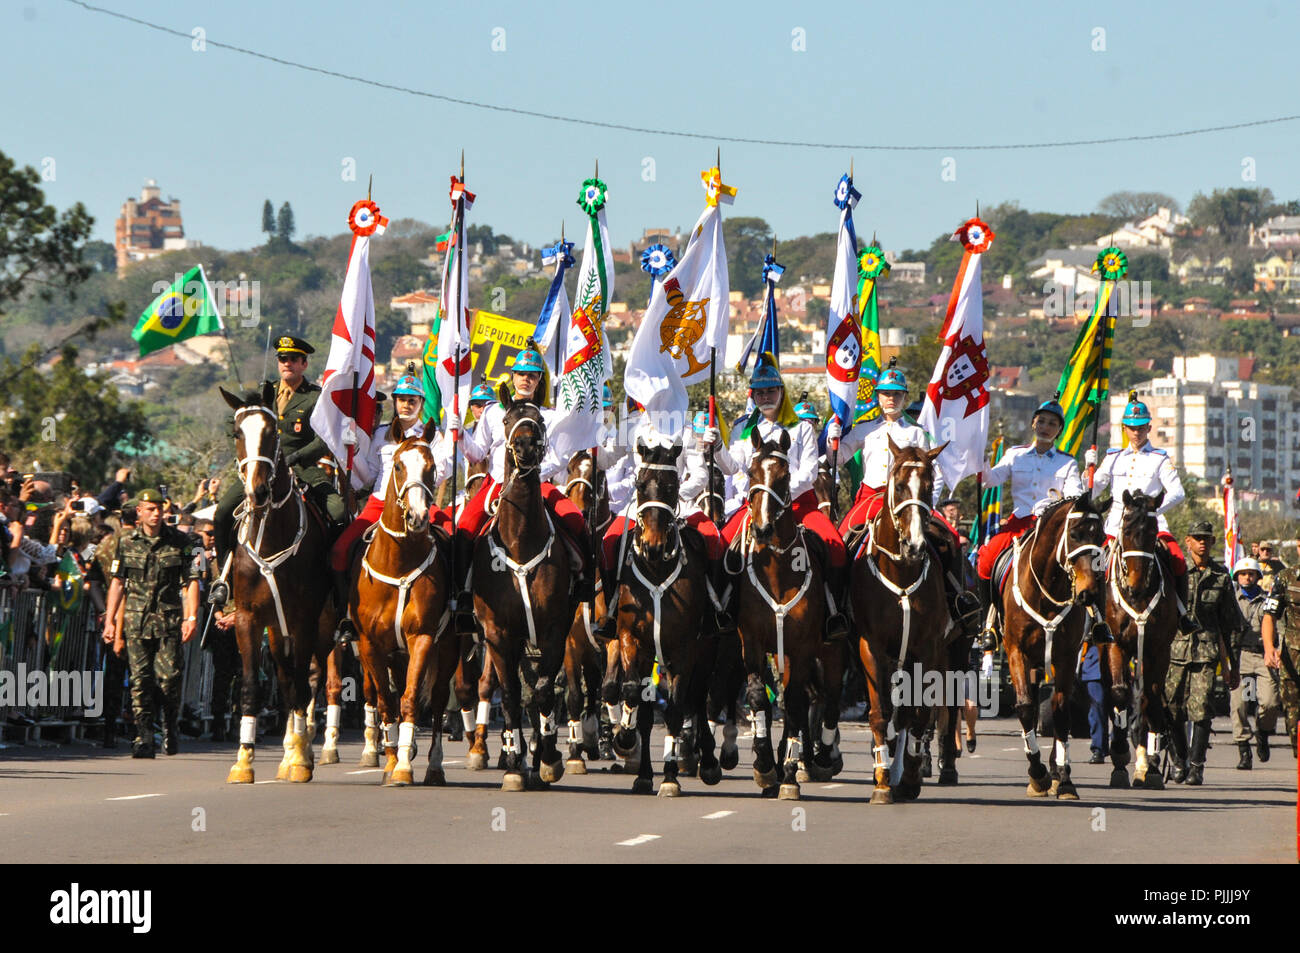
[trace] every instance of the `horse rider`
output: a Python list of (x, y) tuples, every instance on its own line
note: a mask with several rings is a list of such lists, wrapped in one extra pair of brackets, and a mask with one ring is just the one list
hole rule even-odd
[[(272, 409), (277, 416), (280, 446), (286, 462), (299, 482), (305, 486), (305, 495), (330, 522), (329, 536), (343, 527), (347, 516), (344, 502), (331, 478), (317, 463), (328, 451), (326, 444), (315, 434), (311, 424), (311, 416), (321, 389), (305, 378), (309, 355), (315, 351), (307, 341), (286, 334), (276, 340), (276, 351), (279, 379), (275, 384), (275, 405)], [(213, 518), (219, 577), (210, 590), (209, 602), (218, 608), (224, 607), (229, 597), (227, 560), (234, 547), (234, 512), (244, 497), (244, 482), (240, 480), (231, 482), (217, 505)], [(261, 387), (245, 394), (246, 402), (260, 401)]]
[[(1188, 596), (1187, 565), (1183, 552), (1170, 532), (1163, 514), (1184, 500), (1185, 493), (1175, 468), (1165, 451), (1154, 447), (1149, 441), (1151, 415), (1146, 405), (1137, 399), (1137, 392), (1131, 390), (1122, 420), (1123, 430), (1128, 442), (1128, 447), (1110, 449), (1094, 474), (1093, 485), (1095, 496), (1109, 485), (1113, 496), (1105, 527), (1108, 540), (1118, 538), (1124, 509), (1122, 500), (1125, 490), (1154, 496), (1163, 490), (1164, 497), (1156, 512), (1158, 523), (1158, 539), (1170, 556), (1179, 600), (1180, 627), (1185, 633), (1192, 630), (1187, 616)], [(1089, 467), (1098, 464), (1095, 449), (1090, 448), (1085, 454), (1085, 462)]]
[[(471, 431), (477, 428), (487, 408), (498, 402), (498, 397), (490, 384), (485, 381), (476, 385), (471, 389), (468, 402), (468, 415), (464, 423), (467, 430)], [(458, 514), (481, 486), (474, 483), (475, 478), (486, 481), (487, 475), (484, 471), (472, 475), (468, 474), (469, 462), (462, 454), (458, 459), (458, 468), (459, 474), (458, 489), (455, 502)]]
[(618, 515), (626, 506), (634, 491), (635, 473), (633, 456), (630, 450), (621, 444), (614, 406), (612, 391), (607, 383), (603, 386), (602, 405), (605, 421), (603, 426), (601, 448), (602, 460), (611, 461), (604, 467), (606, 488), (611, 514)]
[[(459, 631), (472, 631), (472, 602), (467, 583), (474, 543), (492, 519), (488, 507), (497, 499), (504, 481), (506, 447), (509, 437), (504, 428), (505, 408), (499, 401), (489, 405), (474, 428), (461, 434), (461, 442), (466, 460), (472, 464), (487, 458), (490, 462), (489, 477), (468, 502), (459, 516), (456, 529), (458, 570), (462, 590), (457, 599)], [(559, 461), (548, 448), (539, 472), (543, 501), (558, 529), (568, 537), (572, 550), (581, 563), (576, 591), (579, 600), (590, 600), (594, 586), (588, 550), (590, 545), (582, 512), (550, 481), (555, 474), (563, 472), (568, 461)], [(547, 388), (541, 386), (546, 371), (542, 355), (530, 338), (527, 345), (514, 356), (510, 365), (510, 380), (515, 400), (534, 404), (541, 412), (544, 428), (551, 425), (554, 412), (545, 406)], [(460, 418), (448, 409), (445, 423), (448, 430), (461, 428)]]
[[(692, 421), (687, 448), (684, 453), (686, 474), (680, 490), (680, 509), (684, 515), (696, 508), (708, 514), (707, 509), (698, 506), (696, 502), (709, 488), (709, 476), (707, 447), (703, 439), (709, 424), (709, 414), (705, 409), (696, 413)], [(721, 472), (715, 465), (714, 487), (720, 490), (723, 511), (729, 509), (733, 488), (733, 478)]]
[(1248, 710), (1249, 697), (1244, 688), (1246, 677), (1254, 677), (1254, 696), (1258, 704), (1254, 735), (1261, 762), (1269, 761), (1269, 737), (1275, 728), (1280, 712), (1280, 685), (1277, 671), (1266, 664), (1264, 656), (1265, 633), (1269, 633), (1271, 642), (1276, 642), (1276, 620), (1269, 610), (1269, 596), (1261, 582), (1265, 567), (1253, 557), (1244, 557), (1237, 560), (1232, 569), (1238, 605), (1247, 623), (1240, 649), (1239, 670), (1242, 681), (1230, 694), (1234, 739), (1239, 749), (1238, 770), (1252, 770), (1253, 762), (1250, 742), (1252, 733)]
[[(395, 416), (393, 420), (376, 428), (372, 441), (372, 471), (378, 474), (370, 495), (360, 514), (344, 531), (331, 547), (330, 560), (336, 595), (342, 606), (347, 607), (351, 587), (350, 558), (352, 547), (382, 515), (395, 452), (398, 446), (407, 438), (424, 436), (427, 427), (422, 421), (425, 394), (421, 381), (411, 372), (399, 379), (392, 392)], [(436, 473), (426, 478), (426, 486), (432, 491), (446, 476), (450, 461), (450, 443), (433, 426), (430, 447), (435, 463)], [(337, 639), (341, 642), (355, 638), (355, 627), (345, 611), (340, 617)], [(450, 533), (450, 516), (444, 511), (430, 506), (430, 520)]]
[[(818, 506), (814, 488), (819, 462), (816, 430), (809, 421), (796, 417), (787, 397), (784, 382), (778, 368), (765, 353), (758, 361), (751, 377), (749, 395), (759, 413), (752, 430), (765, 442), (779, 441), (782, 431), (790, 434), (788, 457), (790, 509), (797, 521), (824, 542), (827, 551), (826, 586), (830, 606), (825, 635), (828, 640), (848, 638), (849, 627), (843, 610), (847, 607), (847, 555), (842, 537), (828, 517)], [(704, 447), (714, 446), (714, 462), (724, 474), (731, 474), (746, 504), (750, 495), (748, 471), (755, 450), (748, 434), (734, 437), (730, 447), (722, 445), (717, 427), (707, 427), (703, 436)], [(743, 504), (728, 521), (722, 534), (729, 547), (733, 545), (748, 516), (748, 506)]]
[[(1263, 636), (1265, 665), (1279, 674), (1281, 705), (1285, 718), (1293, 756), (1297, 754), (1297, 743), (1300, 726), (1300, 563), (1294, 566), (1284, 568), (1277, 573), (1270, 596), (1268, 610), (1277, 623), (1272, 632), (1265, 630)], [(1300, 555), (1300, 532), (1296, 541), (1297, 554)]]
[(1055, 499), (1081, 496), (1084, 488), (1075, 458), (1054, 448), (1054, 444), (1064, 425), (1064, 412), (1057, 398), (1041, 403), (1031, 419), (1032, 443), (1010, 447), (995, 465), (984, 467), (981, 476), (983, 489), (999, 487), (1010, 478), (1013, 513), (979, 549), (977, 560), (979, 594), (982, 605), (993, 608), (983, 635), (982, 647), (987, 651), (996, 650), (1000, 635), (1000, 600), (996, 599), (992, 576), (997, 559), (1015, 540), (1033, 527), (1041, 510)]

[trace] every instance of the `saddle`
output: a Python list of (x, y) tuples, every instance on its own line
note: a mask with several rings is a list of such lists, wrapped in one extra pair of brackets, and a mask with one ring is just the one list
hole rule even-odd
[(1011, 544), (1005, 547), (994, 562), (991, 578), (994, 586), (994, 591), (1000, 594), (1004, 592), (1007, 579), (1014, 556), (1014, 551), (1017, 541), (1013, 540)]

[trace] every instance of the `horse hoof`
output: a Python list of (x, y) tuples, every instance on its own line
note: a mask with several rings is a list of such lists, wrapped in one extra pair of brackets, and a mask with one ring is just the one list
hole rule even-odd
[(779, 787), (775, 784), (771, 786), (763, 788), (761, 792), (761, 797), (764, 799), (776, 799), (779, 792)]
[(634, 781), (632, 788), (633, 794), (651, 794), (653, 790), (652, 780), (649, 778), (637, 777)]
[(431, 767), (427, 769), (422, 782), (424, 786), (446, 786), (447, 782), (445, 772), (442, 768), (433, 768)]
[(359, 767), (371, 767), (369, 768), (379, 767), (378, 751), (363, 751), (359, 763)]
[(568, 759), (564, 763), (565, 770), (574, 775), (586, 775), (588, 771), (586, 763), (581, 757)]
[(337, 748), (327, 747), (322, 749), (319, 765), (338, 764), (340, 760)]
[(1053, 778), (1049, 790), (1049, 795), (1053, 796), (1057, 796), (1059, 791), (1060, 781), (1058, 778)]
[(722, 778), (722, 769), (720, 764), (715, 763), (713, 766), (701, 766), (699, 776), (701, 781), (706, 785), (710, 786), (717, 785)]
[(673, 798), (681, 797), (681, 789), (679, 783), (672, 781), (663, 781), (660, 786), (658, 792), (658, 797)]
[(1113, 789), (1126, 789), (1130, 788), (1130, 784), (1126, 768), (1117, 767), (1112, 770), (1109, 787)]
[(778, 796), (778, 800), (800, 800), (800, 789), (799, 784), (784, 783), (780, 785)]
[(552, 763), (543, 762), (540, 766), (538, 773), (539, 778), (542, 783), (549, 784), (557, 782), (562, 779), (565, 772), (565, 765), (563, 761), (558, 759)]
[(887, 788), (876, 788), (870, 800), (871, 804), (894, 804), (893, 792)]
[(313, 775), (313, 770), (311, 766), (305, 765), (290, 765), (287, 779), (291, 782), (296, 783), (300, 783), (311, 782)]
[(467, 757), (466, 762), (466, 769), (474, 771), (485, 770), (488, 766), (488, 757), (485, 753), (477, 752), (470, 752)]
[(413, 783), (413, 772), (409, 769), (397, 768), (392, 773), (387, 776), (386, 786), (399, 787), (408, 786)]
[(1045, 797), (1049, 795), (1051, 786), (1049, 781), (1046, 776), (1039, 779), (1031, 778), (1027, 786), (1026, 795), (1032, 798)]
[[(807, 780), (818, 782), (822, 782), (829, 781), (833, 776), (833, 764), (827, 765), (819, 764), (815, 759), (806, 763), (806, 768)], [(802, 777), (797, 778), (802, 783), (805, 779)]]
[(1061, 782), (1057, 787), (1056, 795), (1059, 800), (1078, 800), (1079, 798), (1076, 788), (1071, 781), (1066, 780)]
[(801, 761), (801, 766), (796, 773), (796, 782), (800, 784), (808, 783), (813, 779), (806, 767), (804, 767)]
[(957, 770), (950, 766), (943, 766), (940, 770), (937, 782), (938, 786), (956, 786), (959, 782)]
[(507, 773), (503, 779), (501, 790), (504, 792), (521, 792), (525, 790), (525, 782), (523, 776), (518, 773)]
[(587, 761), (593, 761), (600, 760), (601, 756), (600, 750), (598, 745), (584, 745), (580, 748)]
[(290, 765), (282, 761), (277, 768), (276, 780), (289, 780)]
[(739, 747), (728, 749), (725, 745), (722, 749), (719, 759), (720, 765), (723, 770), (731, 770), (737, 768), (739, 761)]
[(236, 763), (231, 769), (228, 775), (227, 783), (238, 784), (252, 784), (254, 781), (254, 770), (251, 765), (245, 765)]
[(548, 791), (551, 786), (550, 782), (546, 781), (538, 771), (529, 771), (526, 780), (526, 791)]
[(624, 766), (622, 762), (614, 759), (607, 767), (606, 770), (610, 773), (614, 773), (619, 774), (624, 773)]
[(844, 765), (844, 763), (842, 755), (836, 755), (832, 760), (832, 777), (842, 772)]
[(633, 733), (629, 733), (630, 737), (630, 741), (623, 743), (620, 742), (620, 736), (615, 733), (613, 744), (613, 750), (617, 757), (625, 760), (630, 758), (635, 754), (637, 746), (637, 736)]
[(1146, 775), (1145, 782), (1145, 788), (1148, 790), (1164, 790), (1165, 786), (1163, 778), (1159, 771), (1151, 771)]
[(698, 761), (694, 761), (688, 762), (684, 760), (679, 763), (678, 773), (682, 776), (696, 777), (698, 773)]
[(776, 787), (778, 780), (778, 773), (775, 767), (767, 772), (762, 772), (756, 768), (753, 769), (753, 777), (756, 784), (761, 788), (765, 789)]

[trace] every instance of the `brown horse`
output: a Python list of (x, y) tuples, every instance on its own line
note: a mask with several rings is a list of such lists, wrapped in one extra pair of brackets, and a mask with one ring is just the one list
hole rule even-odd
[[(875, 788), (871, 803), (892, 803), (896, 795), (905, 801), (918, 797), (921, 787), (921, 741), (934, 713), (934, 706), (925, 704), (922, 690), (907, 663), (919, 665), (924, 676), (946, 675), (949, 642), (956, 625), (947, 607), (941, 562), (925, 536), (933, 492), (933, 463), (947, 444), (931, 450), (898, 446), (889, 440), (892, 459), (882, 509), (871, 523), (864, 551), (853, 563), (850, 589), (855, 617), (862, 633), (859, 649), (868, 689), (873, 740)], [(887, 738), (887, 722), (897, 733), (892, 769)], [(912, 691), (904, 691), (910, 678)]]
[(495, 517), (473, 546), (472, 585), (475, 615), (483, 630), (489, 655), (502, 686), (506, 723), (504, 747), (507, 755), (502, 790), (519, 791), (525, 789), (524, 756), (528, 750), (521, 713), (521, 666), (528, 651), (534, 653), (536, 678), (529, 712), (541, 737), (533, 758), (529, 781), (535, 789), (561, 779), (565, 762), (557, 750), (555, 679), (564, 661), (565, 643), (577, 604), (573, 591), (573, 569), (567, 550), (542, 500), (539, 471), (546, 449), (545, 426), (539, 409), (529, 402), (515, 402), (503, 384), (498, 395), (506, 411), (503, 422), (506, 434), (505, 477)]
[[(820, 538), (805, 532), (792, 513), (790, 495), (789, 432), (782, 430), (778, 441), (763, 441), (756, 429), (750, 434), (754, 449), (749, 470), (748, 514), (738, 549), (741, 565), (734, 572), (738, 594), (737, 621), (746, 676), (746, 697), (754, 723), (754, 781), (765, 791), (780, 783), (779, 798), (798, 799), (801, 794), (798, 779), (801, 751), (805, 751), (809, 778), (828, 781), (832, 775), (832, 750), (839, 713), (822, 704), (824, 693), (820, 660), (827, 609), (823, 581), (824, 553), (815, 553), (813, 547), (823, 548)], [(769, 653), (775, 657), (784, 697), (783, 737), (784, 763), (779, 777), (771, 740), (772, 708), (767, 689)], [(811, 709), (820, 706), (830, 727), (814, 738), (810, 721)]]
[[(1108, 565), (1106, 617), (1115, 638), (1101, 667), (1103, 685), (1109, 690), (1113, 719), (1110, 749), (1113, 763), (1110, 787), (1129, 788), (1127, 769), (1129, 757), (1127, 732), (1131, 728), (1135, 734), (1136, 756), (1132, 786), (1158, 790), (1165, 786), (1160, 770), (1149, 771), (1148, 754), (1157, 754), (1159, 733), (1169, 726), (1164, 695), (1164, 684), (1179, 620), (1176, 583), (1167, 554), (1157, 541), (1158, 525), (1156, 514), (1165, 493), (1154, 496), (1126, 491), (1122, 495), (1123, 512), (1119, 537), (1113, 542)], [(1186, 759), (1186, 741), (1180, 730), (1170, 732), (1179, 759)], [(1130, 664), (1136, 681), (1136, 693), (1130, 685)]]
[(240, 746), (237, 761), (228, 774), (229, 783), (252, 783), (256, 728), (259, 659), (262, 629), (269, 631), (269, 648), (276, 667), (279, 690), (287, 713), (284, 752), (276, 777), (302, 783), (312, 780), (314, 765), (306, 711), (311, 700), (310, 675), (313, 655), (321, 672), (332, 672), (334, 684), (327, 684), (327, 703), (338, 706), (342, 688), (328, 660), (333, 649), (334, 611), (329, 595), (330, 581), (326, 559), (328, 550), (325, 526), (309, 509), (281, 450), (272, 384), (266, 384), (259, 400), (246, 402), (222, 389), (222, 396), (235, 413), (238, 470), (246, 495), (237, 517), (237, 544), (233, 551), (230, 573), (235, 610), (236, 635), (242, 659)]
[[(1089, 491), (1081, 496), (1053, 503), (1041, 514), (1031, 530), (1013, 543), (1010, 571), (1000, 597), (1005, 625), (1004, 643), (1025, 750), (1029, 762), (1027, 795), (1038, 798), (1054, 792), (1059, 799), (1077, 800), (1078, 796), (1070, 777), (1069, 746), (1071, 724), (1069, 704), (1088, 620), (1093, 609), (1099, 619), (1104, 598), (1103, 547), (1105, 541), (1102, 508), (1095, 506)], [(1042, 762), (1036, 732), (1039, 718), (1038, 683), (1031, 673), (1036, 672), (1051, 686), (1051, 726), (1055, 740), (1051, 756), (1051, 781)], [(945, 750), (954, 744), (951, 730), (943, 733)]]
[[(617, 631), (622, 674), (621, 711), (614, 737), (614, 752), (623, 758), (631, 754), (640, 740), (640, 761), (632, 792), (649, 794), (653, 788), (650, 748), (656, 698), (653, 671), (657, 659), (661, 681), (667, 689), (663, 778), (658, 794), (669, 798), (680, 795), (679, 760), (683, 758), (682, 733), (688, 719), (695, 725), (705, 724), (707, 691), (718, 640), (701, 637), (703, 620), (713, 609), (706, 585), (710, 573), (701, 538), (677, 520), (680, 480), (676, 463), (682, 447), (637, 443), (641, 461), (636, 478), (636, 525), (625, 535), (620, 554), (619, 590), (616, 597)], [(710, 785), (720, 782), (721, 768), (713, 753), (712, 733), (695, 731), (692, 743), (699, 746), (699, 778)], [(601, 692), (608, 706), (619, 702), (621, 688), (608, 672)]]
[[(425, 785), (445, 785), (442, 763), (442, 728), (452, 672), (457, 667), (459, 640), (448, 626), (448, 571), (445, 554), (450, 543), (445, 534), (430, 528), (436, 466), (430, 446), (420, 437), (407, 437), (396, 448), (382, 512), (363, 555), (355, 567), (350, 612), (357, 625), (359, 649), (368, 680), (378, 688), (378, 714), (389, 757), (384, 783), (400, 787), (413, 783), (411, 760), (416, 753), (415, 732), (422, 694), (431, 695), (434, 733), (424, 780)], [(399, 711), (394, 685), (404, 685)], [(391, 745), (396, 720), (396, 743)]]

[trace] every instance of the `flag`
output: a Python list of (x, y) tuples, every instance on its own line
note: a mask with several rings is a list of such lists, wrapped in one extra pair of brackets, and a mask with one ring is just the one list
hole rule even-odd
[(774, 364), (779, 364), (780, 350), (780, 339), (775, 296), (775, 285), (780, 281), (785, 269), (777, 262), (771, 253), (765, 256), (762, 274), (764, 289), (763, 314), (753, 336), (747, 344), (736, 366), (737, 373), (744, 375), (751, 355), (755, 356), (756, 368), (760, 355), (768, 354), (772, 356)]
[(64, 553), (57, 567), (55, 578), (58, 610), (49, 647), (49, 661), (52, 665), (57, 659), (63, 639), (69, 632), (82, 599), (83, 589), (83, 573), (72, 552), (68, 551)]
[(347, 219), (353, 235), (343, 287), (332, 331), (330, 350), (321, 383), (321, 391), (311, 415), (311, 426), (337, 460), (350, 470), (353, 488), (359, 489), (373, 482), (380, 474), (368, 473), (369, 448), (376, 421), (375, 354), (375, 312), (369, 260), (369, 238), (377, 232), (382, 234), (388, 222), (369, 199), (356, 202)]
[(879, 278), (889, 277), (890, 268), (882, 249), (874, 240), (858, 254), (857, 271), (859, 284), (857, 296), (858, 320), (861, 331), (862, 358), (858, 381), (857, 400), (854, 423), (872, 421), (881, 416), (875, 390), (883, 365), (879, 334), (879, 322), (877, 284)]
[(494, 385), (508, 374), (508, 367), (520, 350), (525, 349), (535, 330), (533, 323), (487, 312), (482, 310), (476, 310), (473, 315), (471, 339), (471, 355), (473, 362), (471, 376), (474, 381)]
[[(1002, 485), (984, 487), (979, 504), (979, 511), (972, 536), (971, 555), (975, 557), (977, 548), (996, 535), (1000, 527), (1001, 517)], [(993, 440), (990, 450), (991, 454), (991, 466), (996, 465), (1003, 456), (1005, 448), (1005, 440), (1001, 435)]]
[[(435, 375), (440, 402), (444, 407), (449, 400), (457, 411), (467, 407), (469, 392), (472, 386), (471, 373), (470, 335), (468, 323), (469, 313), (465, 297), (468, 285), (468, 260), (464, 252), (465, 214), (472, 206), (475, 196), (464, 189), (464, 183), (455, 176), (451, 176), (450, 196), (453, 212), (449, 252), (444, 263), (436, 344)], [(455, 386), (459, 379), (459, 392)]]
[(542, 251), (542, 261), (544, 265), (555, 265), (555, 271), (538, 319), (531, 335), (543, 353), (551, 356), (552, 377), (557, 387), (560, 375), (564, 346), (555, 347), (556, 340), (567, 343), (567, 332), (571, 316), (571, 309), (565, 284), (566, 271), (576, 262), (571, 253), (575, 243), (562, 240), (556, 244)]
[(224, 330), (224, 325), (202, 266), (197, 264), (180, 277), (145, 309), (132, 332), (132, 337), (139, 345), (141, 357), (175, 343), (195, 336)]
[(575, 295), (575, 306), (569, 321), (561, 326), (565, 358), (556, 391), (556, 411), (547, 437), (559, 459), (566, 460), (577, 450), (589, 448), (600, 444), (603, 427), (603, 386), (612, 374), (612, 361), (604, 326), (613, 292), (615, 273), (606, 220), (607, 186), (596, 177), (583, 181), (578, 201), (588, 218), (587, 232)]
[(1057, 447), (1063, 452), (1077, 456), (1088, 437), (1089, 428), (1093, 426), (1099, 406), (1109, 397), (1109, 377), (1116, 318), (1110, 303), (1115, 281), (1122, 279), (1127, 271), (1127, 258), (1119, 248), (1111, 247), (1100, 251), (1092, 270), (1102, 277), (1091, 314), (1078, 335), (1057, 387), (1066, 420), (1057, 441)]
[(1244, 547), (1240, 538), (1233, 481), (1230, 466), (1225, 473), (1223, 488), (1224, 530), (1224, 565), (1231, 570), (1239, 559), (1244, 556)]
[(679, 428), (685, 422), (688, 405), (685, 387), (706, 378), (710, 368), (711, 350), (725, 351), (729, 319), (729, 277), (718, 202), (729, 203), (737, 190), (722, 183), (717, 167), (701, 172), (707, 194), (706, 207), (696, 224), (681, 259), (664, 280), (653, 287), (649, 309), (636, 331), (629, 353), (625, 378), (626, 392), (650, 413), (674, 415), (672, 420), (660, 419), (660, 429)]
[(953, 489), (967, 475), (979, 473), (984, 465), (989, 414), (988, 365), (983, 333), (981, 256), (991, 245), (995, 235), (988, 225), (972, 217), (953, 234), (964, 248), (941, 335), (942, 348), (929, 384), (918, 422), (937, 444), (947, 445), (935, 462), (945, 486)]
[(827, 385), (831, 411), (838, 419), (846, 433), (856, 421), (855, 409), (858, 399), (862, 352), (861, 328), (854, 313), (854, 296), (858, 251), (852, 211), (861, 195), (853, 188), (851, 175), (842, 175), (835, 191), (834, 203), (840, 210), (840, 223), (837, 235), (836, 260), (833, 275), (826, 334), (826, 361)]

